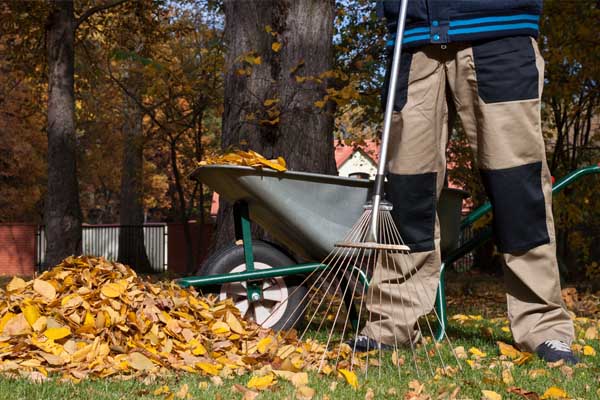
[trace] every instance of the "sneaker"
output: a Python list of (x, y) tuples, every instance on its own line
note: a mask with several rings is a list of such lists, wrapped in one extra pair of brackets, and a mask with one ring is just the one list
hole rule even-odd
[(567, 343), (557, 340), (547, 340), (541, 344), (536, 348), (536, 352), (538, 356), (542, 359), (547, 362), (554, 362), (558, 361), (563, 360), (568, 364), (577, 364), (579, 361), (577, 357), (576, 358), (570, 347)]
[(364, 335), (360, 335), (355, 338), (344, 342), (357, 352), (366, 352), (374, 350), (381, 350), (385, 351), (393, 349), (393, 346), (377, 342), (377, 341)]

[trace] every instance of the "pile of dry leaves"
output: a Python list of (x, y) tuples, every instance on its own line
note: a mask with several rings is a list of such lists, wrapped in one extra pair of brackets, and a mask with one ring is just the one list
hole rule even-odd
[(276, 159), (268, 159), (256, 152), (251, 150), (247, 151), (238, 150), (220, 156), (212, 157), (207, 157), (199, 163), (200, 166), (217, 164), (249, 166), (257, 168), (267, 167), (281, 172), (287, 170), (286, 162), (283, 157), (279, 157)]
[[(107, 261), (101, 258), (70, 257), (51, 270), (28, 282), (15, 277), (0, 294), (0, 372), (25, 375), (36, 380), (43, 380), (50, 373), (57, 373), (68, 379), (76, 381), (90, 376), (103, 377), (114, 375), (160, 375), (170, 370), (180, 370), (224, 377), (258, 370), (267, 365), (285, 379), (301, 379), (294, 373), (314, 369), (323, 357), (323, 346), (315, 342), (298, 343), (292, 335), (285, 339), (240, 318), (239, 312), (230, 301), (218, 302), (213, 297), (201, 297), (192, 289), (182, 289), (173, 282), (154, 284), (139, 278), (133, 270), (121, 264)], [(275, 378), (275, 374), (269, 374), (257, 386), (270, 385)]]

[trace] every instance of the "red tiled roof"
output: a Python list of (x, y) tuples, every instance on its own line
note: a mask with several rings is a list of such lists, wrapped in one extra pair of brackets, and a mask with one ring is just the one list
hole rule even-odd
[(374, 163), (377, 163), (379, 158), (379, 151), (380, 145), (378, 141), (370, 140), (366, 140), (364, 145), (346, 145), (340, 142), (336, 143), (335, 148), (335, 155), (336, 165), (338, 168), (351, 157), (354, 152), (358, 149), (362, 150)]

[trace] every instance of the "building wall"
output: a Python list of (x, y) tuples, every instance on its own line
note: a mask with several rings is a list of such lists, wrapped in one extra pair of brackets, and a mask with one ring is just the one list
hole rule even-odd
[(359, 173), (357, 172), (367, 173), (372, 176), (376, 175), (377, 168), (376, 164), (369, 158), (365, 154), (360, 151), (355, 151), (343, 164), (338, 167), (339, 176), (349, 176), (353, 173)]
[(36, 235), (37, 225), (31, 224), (0, 224), (0, 275), (11, 275), (32, 276), (35, 270), (36, 244)]

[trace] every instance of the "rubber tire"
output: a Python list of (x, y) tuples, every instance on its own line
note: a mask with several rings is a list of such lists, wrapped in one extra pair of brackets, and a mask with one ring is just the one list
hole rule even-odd
[[(308, 289), (304, 286), (300, 286), (303, 280), (302, 277), (285, 277), (284, 281), (287, 287), (289, 297), (282, 318), (270, 328), (277, 330), (288, 330), (301, 325), (304, 315), (304, 306), (303, 301), (306, 301), (305, 296)], [(231, 245), (210, 256), (199, 270), (197, 275), (204, 276), (219, 274), (226, 274), (236, 267), (245, 263), (244, 252), (243, 246), (235, 245)], [(283, 266), (287, 266), (295, 264), (288, 256), (273, 246), (261, 241), (252, 241), (254, 260), (268, 265), (272, 267)], [(220, 293), (221, 286), (214, 286), (209, 289), (212, 292)], [(292, 323), (297, 320), (296, 324)]]

